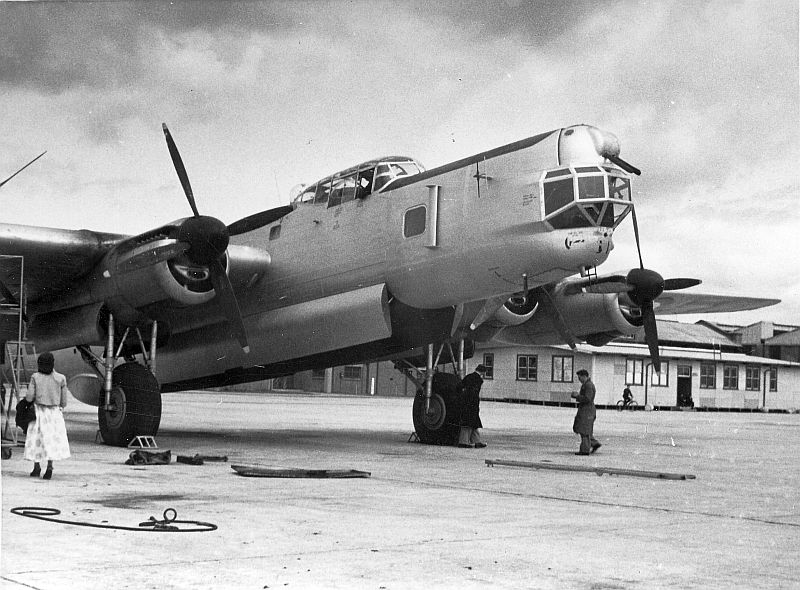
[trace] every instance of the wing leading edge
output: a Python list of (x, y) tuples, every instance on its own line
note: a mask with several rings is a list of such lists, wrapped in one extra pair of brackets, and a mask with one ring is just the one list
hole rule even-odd
[(656, 315), (716, 313), (724, 313), (753, 310), (781, 303), (779, 299), (774, 299), (734, 296), (730, 296), (706, 294), (698, 294), (678, 292), (666, 292), (659, 296), (654, 305)]

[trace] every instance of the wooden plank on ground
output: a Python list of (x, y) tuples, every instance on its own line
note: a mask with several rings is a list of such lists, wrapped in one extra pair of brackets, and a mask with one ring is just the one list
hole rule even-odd
[(695, 475), (687, 474), (667, 473), (661, 472), (591, 466), (582, 466), (576, 465), (558, 464), (547, 462), (528, 462), (493, 459), (485, 459), (486, 465), (491, 467), (496, 465), (540, 469), (580, 472), (587, 472), (594, 473), (601, 477), (603, 474), (616, 475), (624, 475), (636, 477), (644, 477), (660, 479), (681, 480), (696, 479)]
[(230, 465), (239, 475), (247, 477), (295, 478), (365, 478), (370, 477), (371, 473), (363, 471), (353, 470), (319, 469), (275, 468), (247, 465)]

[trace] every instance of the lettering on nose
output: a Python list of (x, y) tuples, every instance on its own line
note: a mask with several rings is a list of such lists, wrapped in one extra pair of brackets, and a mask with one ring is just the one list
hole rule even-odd
[(571, 249), (575, 244), (585, 243), (586, 240), (582, 237), (571, 236), (567, 236), (564, 243), (567, 250)]

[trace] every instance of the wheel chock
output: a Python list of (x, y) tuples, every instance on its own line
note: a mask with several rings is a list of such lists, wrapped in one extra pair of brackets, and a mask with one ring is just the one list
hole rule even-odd
[(412, 432), (407, 441), (408, 443), (415, 442), (420, 442), (420, 440), (415, 430), (414, 432)]
[(153, 436), (147, 435), (138, 435), (128, 444), (128, 448), (158, 448), (155, 440)]

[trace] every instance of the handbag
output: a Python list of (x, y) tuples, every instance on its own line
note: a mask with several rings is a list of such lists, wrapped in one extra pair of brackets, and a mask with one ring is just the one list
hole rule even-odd
[(16, 407), (16, 415), (15, 420), (18, 427), (27, 432), (27, 430), (29, 423), (36, 420), (35, 402), (29, 402), (24, 398), (19, 401)]

